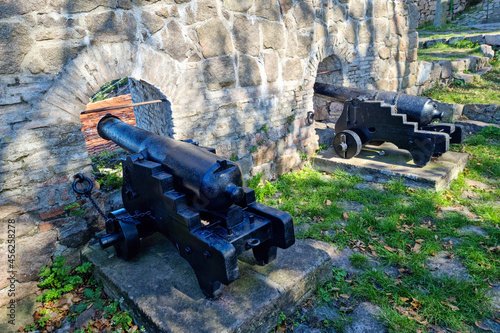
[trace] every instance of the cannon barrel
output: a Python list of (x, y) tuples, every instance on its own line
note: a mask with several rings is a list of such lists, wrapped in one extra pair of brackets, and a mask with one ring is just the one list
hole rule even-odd
[(100, 120), (97, 126), (98, 134), (103, 138), (114, 142), (121, 147), (133, 153), (142, 153), (145, 158), (163, 165), (167, 172), (173, 176), (176, 189), (186, 194), (194, 206), (204, 209), (217, 211), (226, 209), (243, 198), (244, 194), (242, 187), (242, 175), (239, 166), (214, 154), (205, 149), (192, 144), (160, 136), (134, 126), (122, 122), (118, 117), (108, 114)]
[(433, 120), (442, 118), (442, 112), (438, 111), (435, 103), (432, 99), (428, 98), (393, 92), (382, 91), (343, 87), (321, 83), (315, 83), (314, 88), (315, 94), (334, 101), (343, 103), (349, 99), (358, 99), (382, 101), (390, 105), (395, 105), (398, 113), (407, 115), (407, 120), (418, 123), (419, 127), (429, 125)]

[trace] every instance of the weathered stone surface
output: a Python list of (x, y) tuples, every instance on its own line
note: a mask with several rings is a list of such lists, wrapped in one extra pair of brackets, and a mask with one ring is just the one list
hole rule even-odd
[(105, 12), (101, 12), (88, 14), (85, 18), (86, 23), (92, 39), (107, 42), (119, 42), (128, 40), (132, 40), (135, 38), (137, 22), (133, 14), (129, 12), (125, 12), (118, 16), (115, 11), (107, 11)]
[(0, 19), (2, 19), (17, 15), (21, 15), (40, 10), (41, 7), (42, 9), (45, 5), (45, 0), (20, 1), (10, 0), (5, 0), (0, 3)]
[(373, 4), (373, 17), (378, 18), (384, 18), (388, 16), (388, 9), (387, 2), (385, 1), (374, 1)]
[(436, 277), (445, 277), (456, 278), (460, 280), (468, 280), (469, 276), (465, 267), (458, 258), (453, 257), (451, 258), (447, 256), (450, 254), (445, 251), (440, 251), (434, 256), (429, 258), (426, 262), (426, 266), (431, 270), (431, 274)]
[(469, 84), (474, 82), (474, 77), (476, 77), (472, 74), (460, 73), (454, 73), (454, 77), (455, 79), (463, 81), (465, 84)]
[(301, 58), (307, 58), (311, 50), (312, 42), (312, 38), (311, 34), (297, 34), (297, 44), (296, 55)]
[(352, 314), (352, 323), (348, 324), (345, 328), (345, 333), (357, 333), (380, 332), (385, 332), (388, 330), (379, 318), (381, 315), (381, 308), (368, 302), (363, 302), (358, 305), (355, 309)]
[(366, 1), (364, 0), (350, 0), (348, 4), (348, 14), (354, 19), (359, 19), (363, 17), (364, 17), (366, 8), (365, 7)]
[[(327, 172), (334, 172), (337, 168), (350, 172), (356, 171), (361, 177), (370, 182), (384, 182), (394, 177), (401, 178), (406, 186), (421, 188), (433, 188), (437, 190), (442, 190), (448, 187), (451, 181), (457, 177), (459, 172), (463, 171), (469, 160), (469, 155), (461, 153), (447, 152), (437, 159), (428, 163), (425, 167), (417, 168), (412, 166), (413, 163), (411, 155), (405, 150), (398, 149), (395, 145), (387, 142), (380, 146), (369, 146), (369, 150), (362, 149), (360, 154), (354, 158), (348, 159), (341, 158), (331, 149), (318, 153), (314, 160), (314, 167), (319, 170)], [(384, 151), (384, 154), (379, 154), (380, 151)]]
[[(118, 298), (123, 297), (125, 304), (132, 312), (140, 325), (144, 325), (147, 331), (156, 332), (188, 332), (195, 326), (197, 332), (268, 332), (276, 323), (280, 311), (293, 312), (298, 304), (314, 291), (316, 284), (330, 275), (329, 255), (298, 240), (290, 249), (279, 250), (276, 260), (265, 266), (256, 266), (250, 251), (241, 255), (239, 259), (240, 278), (224, 288), (221, 297), (215, 300), (208, 300), (203, 297), (194, 274), (187, 261), (181, 258), (174, 246), (160, 234), (144, 239), (141, 245), (142, 250), (137, 259), (130, 261), (125, 261), (110, 255), (113, 251), (109, 249), (103, 252), (96, 244), (84, 249), (83, 256), (92, 262), (96, 268), (95, 273), (104, 283), (113, 296)], [(208, 312), (213, 320), (206, 321)], [(151, 278), (146, 279), (140, 278), (146, 275)]]
[(16, 259), (19, 268), (17, 277), (19, 282), (27, 282), (36, 280), (40, 271), (41, 267), (49, 263), (55, 247), (55, 243), (57, 239), (57, 232), (52, 230), (43, 233), (39, 233), (32, 237), (21, 238), (17, 240), (16, 245), (17, 258)]
[(79, 45), (70, 45), (72, 44), (58, 41), (48, 41), (38, 45), (37, 47), (32, 49), (26, 56), (25, 61), (27, 64), (26, 66), (32, 74), (47, 73), (55, 72), (56, 73), (60, 72), (65, 64), (70, 60), (76, 57), (83, 47)]
[(265, 18), (272, 21), (279, 21), (280, 17), (280, 9), (278, 4), (276, 1), (262, 0), (255, 0), (255, 14), (256, 16)]
[(21, 22), (12, 23), (0, 22), (0, 74), (11, 74), (20, 70), (20, 66), (24, 57), (31, 48), (33, 41), (30, 35), (29, 27), (25, 24)]
[(224, 0), (224, 6), (228, 9), (234, 11), (242, 12), (246, 12), (253, 4), (253, 0)]
[(427, 81), (431, 79), (431, 71), (432, 73), (433, 64), (429, 62), (421, 61), (418, 70), (417, 85), (422, 85), (426, 83)]
[(146, 11), (142, 11), (141, 16), (142, 23), (146, 26), (151, 34), (153, 34), (162, 29), (165, 23), (164, 22), (162, 18), (157, 15), (154, 14)]
[(438, 27), (446, 23), (448, 10), (449, 8), (449, 1), (451, 0), (437, 0), (436, 7), (436, 9), (434, 21), (434, 27)]
[(277, 79), (279, 75), (279, 68), (278, 57), (276, 53), (274, 52), (265, 52), (264, 55), (264, 66), (266, 74), (267, 80), (269, 82), (275, 82)]
[(326, 126), (326, 124), (317, 122), (319, 123), (315, 123), (316, 134), (317, 134), (319, 138), (318, 143), (320, 145), (324, 145), (330, 148), (333, 144), (333, 140), (335, 133), (334, 129), (332, 129)]
[(250, 56), (241, 55), (239, 58), (238, 75), (239, 79), (239, 83), (241, 87), (254, 86), (261, 84), (262, 79), (260, 74), (260, 70), (256, 60)]
[(379, 54), (380, 58), (385, 60), (386, 59), (390, 58), (391, 54), (391, 50), (390, 49), (386, 47), (382, 47), (379, 51)]
[(358, 25), (356, 21), (350, 20), (352, 21), (347, 22), (347, 23), (344, 30), (344, 37), (348, 43), (353, 44), (355, 44), (357, 39), (357, 37)]
[(215, 0), (204, 0), (197, 3), (196, 18), (197, 21), (202, 21), (217, 17), (217, 5)]
[(314, 21), (314, 10), (311, 3), (309, 2), (304, 1), (300, 1), (294, 5), (293, 14), (293, 18), (294, 16), (298, 28), (304, 28), (312, 26)]
[(466, 65), (464, 61), (462, 59), (458, 59), (451, 62), (452, 70), (455, 71), (461, 72), (465, 70)]
[(480, 46), (480, 52), (485, 56), (491, 59), (493, 58), (495, 53), (491, 46), (489, 45), (484, 44)]
[(217, 57), (218, 56), (232, 54), (233, 52), (233, 46), (229, 32), (225, 27), (221, 20), (217, 19), (214, 19), (209, 21), (197, 29), (198, 35), (202, 49), (203, 54), (205, 58)]
[(275, 22), (266, 21), (262, 21), (261, 25), (262, 29), (263, 39), (263, 44), (264, 48), (271, 48), (275, 50), (285, 49), (285, 40), (284, 27), (281, 23)]
[[(7, 316), (11, 313), (7, 306), (0, 307), (0, 317), (4, 318), (0, 323), (0, 331), (4, 333), (17, 333), (19, 327), (28, 325), (33, 323), (33, 315), (36, 311), (37, 307), (41, 303), (36, 302), (37, 295), (32, 294), (28, 297), (21, 299), (16, 303), (15, 312), (15, 325), (9, 324), (7, 320), (11, 319)], [(18, 287), (24, 289), (25, 284), (19, 284)]]
[(294, 169), (295, 168), (301, 163), (301, 159), (299, 155), (297, 154), (294, 154), (290, 155), (285, 155), (279, 156), (275, 166), (275, 170), (277, 174), (282, 174), (287, 173)]
[(300, 59), (290, 59), (286, 61), (284, 66), (282, 75), (283, 79), (288, 81), (291, 80), (298, 80), (302, 78), (303, 74), (303, 72), (302, 63)]
[(275, 159), (276, 151), (276, 144), (272, 141), (269, 142), (269, 143), (259, 147), (257, 152), (251, 154), (254, 162), (254, 166), (258, 166), (264, 164), (264, 163), (268, 163)]
[(204, 68), (203, 73), (206, 84), (209, 90), (217, 90), (226, 87), (230, 87), (234, 86), (236, 78), (235, 77), (235, 72), (233, 58), (229, 56), (224, 56), (206, 60), (204, 64)]
[(235, 15), (234, 23), (233, 28), (233, 36), (236, 49), (246, 54), (254, 56), (258, 56), (260, 51), (260, 41), (259, 34), (260, 36), (259, 26), (256, 20), (249, 20), (246, 16), (242, 15)]
[(500, 124), (500, 106), (495, 104), (466, 104), (463, 109), (463, 113), (468, 119), (478, 121), (497, 124)]
[(500, 46), (500, 34), (496, 34), (494, 35), (485, 35), (485, 40), (486, 44), (493, 46)]
[(187, 41), (183, 35), (181, 26), (175, 21), (170, 21), (167, 25), (167, 29), (164, 29), (161, 33), (163, 47), (168, 54), (173, 58), (180, 62), (185, 60), (188, 56), (190, 49), (191, 49), (189, 41)]
[(452, 64), (451, 61), (447, 60), (442, 60), (438, 62), (441, 67), (441, 78), (448, 78), (452, 76), (453, 72)]
[(292, 8), (292, 4), (293, 0), (279, 0), (279, 1), (283, 15), (287, 14), (290, 9)]

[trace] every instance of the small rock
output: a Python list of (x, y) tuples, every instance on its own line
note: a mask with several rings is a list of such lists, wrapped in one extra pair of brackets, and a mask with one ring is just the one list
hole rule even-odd
[(381, 314), (381, 310), (379, 307), (372, 304), (368, 302), (363, 302), (358, 305), (352, 314), (352, 323), (345, 327), (345, 333), (377, 333), (386, 332), (387, 330), (385, 326), (378, 318)]
[(459, 280), (468, 280), (469, 276), (465, 267), (457, 258), (450, 258), (449, 255), (451, 254), (445, 251), (441, 251), (434, 256), (429, 258), (426, 263), (426, 266), (431, 270), (431, 274), (435, 277), (445, 277), (456, 278)]
[(309, 322), (312, 327), (322, 327), (325, 319), (326, 320), (330, 321), (334, 321), (339, 320), (340, 316), (335, 309), (329, 306), (325, 305), (321, 305), (317, 307), (316, 307), (309, 316)]
[(482, 54), (490, 59), (491, 59), (494, 57), (495, 53), (493, 49), (490, 45), (484, 44), (480, 46), (480, 51)]
[(483, 228), (476, 226), (470, 225), (472, 226), (465, 226), (458, 229), (457, 232), (463, 235), (470, 234), (475, 234), (481, 236), (488, 236), (488, 234)]
[(75, 326), (77, 328), (79, 328), (84, 325), (87, 324), (95, 313), (95, 310), (93, 306), (90, 307), (78, 315), (77, 319), (76, 317)]

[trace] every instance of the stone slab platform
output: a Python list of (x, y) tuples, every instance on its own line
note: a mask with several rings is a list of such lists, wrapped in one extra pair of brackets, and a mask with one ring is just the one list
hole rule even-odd
[(409, 152), (405, 150), (398, 149), (394, 144), (386, 142), (380, 146), (375, 146), (367, 145), (363, 147), (360, 154), (353, 158), (349, 159), (344, 159), (338, 156), (333, 148), (318, 153), (314, 159), (314, 167), (319, 170), (327, 172), (333, 172), (338, 169), (357, 174), (366, 180), (372, 182), (384, 182), (394, 178), (401, 178), (406, 186), (435, 189), (439, 191), (448, 188), (452, 180), (456, 179), (459, 173), (465, 169), (469, 159), (469, 155), (465, 153), (447, 152), (438, 158), (433, 158), (426, 166), (422, 168), (415, 165)]
[(331, 275), (331, 259), (325, 249), (316, 248), (299, 240), (291, 247), (285, 250), (278, 249), (277, 260), (265, 266), (257, 266), (249, 250), (239, 257), (240, 278), (225, 288), (220, 298), (213, 300), (206, 299), (200, 290), (193, 271), (187, 262), (181, 258), (174, 246), (162, 235), (156, 234), (141, 241), (142, 252), (131, 261), (125, 261), (115, 256), (112, 249), (102, 250), (97, 243), (87, 246), (82, 253), (83, 260), (92, 262), (95, 266), (94, 273), (96, 277), (102, 280), (106, 291), (117, 299), (123, 298), (123, 305), (131, 311), (135, 320), (146, 328), (147, 332), (268, 332), (277, 324), (279, 313), (291, 314), (316, 290), (317, 284)]

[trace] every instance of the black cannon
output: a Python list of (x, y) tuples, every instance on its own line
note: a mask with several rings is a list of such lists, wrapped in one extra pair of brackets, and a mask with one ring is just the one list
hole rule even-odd
[(239, 278), (238, 255), (251, 249), (258, 264), (263, 265), (275, 259), (278, 247), (285, 249), (294, 244), (295, 240), (292, 218), (289, 214), (256, 202), (254, 190), (242, 186), (242, 174), (237, 165), (216, 155), (213, 149), (200, 147), (195, 144), (162, 137), (123, 122), (116, 117), (108, 114), (100, 120), (97, 126), (99, 135), (105, 139), (113, 141), (123, 148), (131, 152), (123, 162), (123, 177), (122, 196), (124, 207), (109, 214), (106, 224), (106, 235), (99, 240), (103, 249), (113, 245), (119, 258), (129, 259), (140, 251), (140, 238), (159, 232), (171, 240), (183, 258), (189, 262), (195, 273), (202, 291), (208, 298), (216, 297), (222, 290), (222, 284), (227, 285)]
[(359, 154), (363, 144), (381, 144), (386, 141), (393, 143), (401, 149), (408, 150), (417, 166), (425, 166), (430, 160), (432, 156), (439, 156), (448, 151), (450, 143), (462, 143), (462, 126), (446, 123), (430, 123), (437, 119), (441, 119), (442, 113), (437, 110), (436, 105), (431, 99), (399, 93), (340, 87), (316, 82), (314, 89), (316, 95), (335, 101), (344, 103), (344, 110), (335, 125), (334, 149), (340, 157), (351, 158)]

